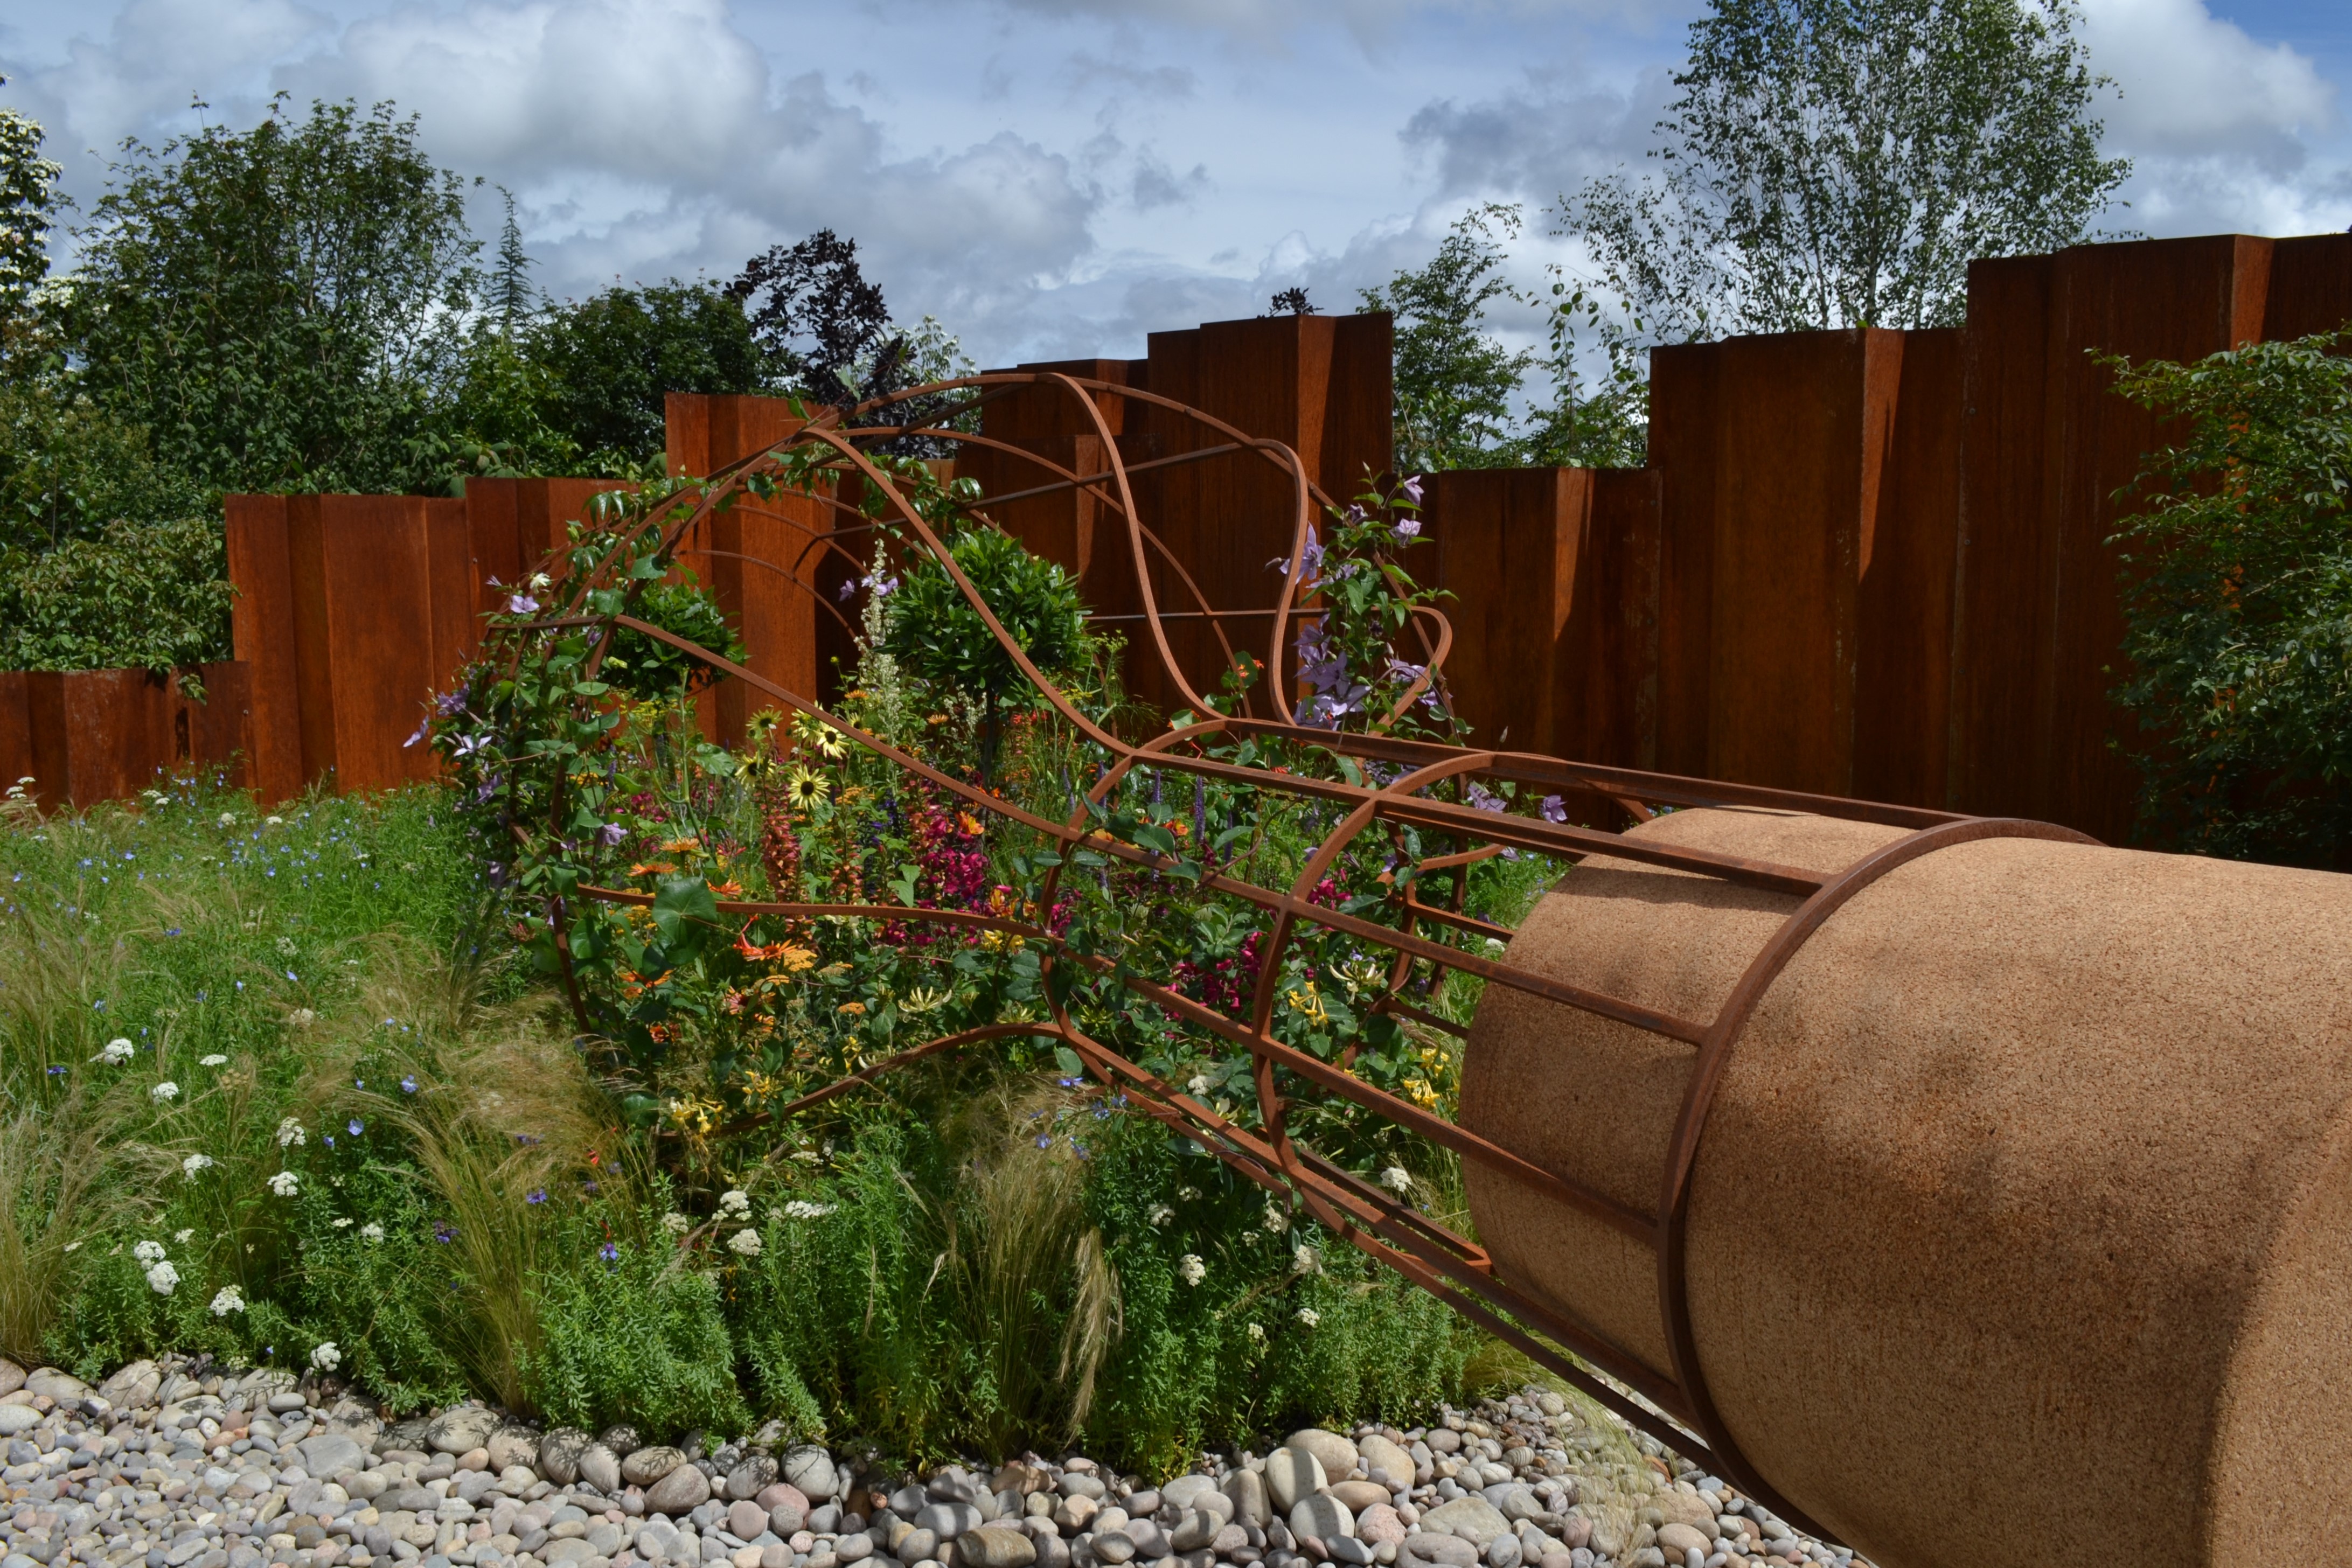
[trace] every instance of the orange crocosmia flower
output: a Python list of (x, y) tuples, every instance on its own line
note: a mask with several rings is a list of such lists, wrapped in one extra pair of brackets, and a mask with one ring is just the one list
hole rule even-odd
[(673, 873), (677, 869), (674, 865), (663, 862), (642, 862), (630, 866), (628, 875), (635, 876), (662, 875)]
[(968, 834), (977, 835), (982, 832), (982, 825), (969, 810), (958, 812), (957, 821), (961, 831)]
[(684, 838), (666, 841), (659, 846), (663, 852), (675, 853), (690, 853), (701, 852), (702, 846), (698, 839)]
[(719, 897), (729, 898), (740, 897), (742, 892), (740, 883), (731, 879), (721, 883), (706, 883), (711, 892)]

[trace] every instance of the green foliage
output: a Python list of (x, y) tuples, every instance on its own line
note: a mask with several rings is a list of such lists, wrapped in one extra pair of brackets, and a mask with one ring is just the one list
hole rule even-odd
[(1405, 1414), (1455, 1384), (1476, 1339), (1437, 1302), (1370, 1273), (1360, 1257), (1276, 1204), (1118, 1101), (1010, 1082), (970, 1103), (970, 1074), (933, 1078), (899, 1103), (861, 1117), (847, 1145), (767, 1196), (757, 1257), (729, 1260), (741, 1337), (765, 1406), (805, 1431), (857, 1432), (909, 1458), (1083, 1444), (1126, 1467), (1175, 1469), (1203, 1447), (1314, 1422)]
[(28, 374), (0, 384), (0, 550), (42, 552), (72, 540), (95, 540), (114, 522), (150, 524), (198, 516), (208, 510), (203, 493), (179, 471), (156, 461), (142, 426), (126, 423), (58, 377)]
[[(1026, 706), (1034, 694), (1010, 652), (1000, 643), (945, 568), (927, 552), (905, 570), (902, 583), (889, 594), (885, 650), (916, 676), (963, 695), (992, 713), (1007, 706)], [(1028, 660), (1049, 679), (1059, 679), (1079, 665), (1087, 654), (1084, 611), (1075, 579), (1058, 565), (1028, 553), (1016, 539), (993, 526), (976, 524), (963, 528), (948, 541), (953, 561)]]
[(2077, 13), (2070, 0), (1715, 0), (1690, 29), (1690, 59), (1674, 79), (1681, 92), (1661, 122), (1663, 176), (1636, 181), (1621, 172), (1592, 181), (1559, 203), (1564, 232), (1591, 246), (1600, 264), (1601, 287), (1666, 340), (1861, 325), (1897, 328), (1957, 325), (1964, 312), (1966, 268), (1970, 258), (2058, 249), (2081, 240), (2130, 170), (2126, 160), (2100, 158), (2093, 100), (2100, 87), (2073, 31)]
[(736, 1383), (734, 1350), (714, 1278), (688, 1267), (666, 1239), (650, 1244), (614, 1243), (607, 1260), (590, 1245), (585, 1231), (572, 1237), (580, 1255), (571, 1265), (541, 1275), (540, 1306), (543, 1341), (524, 1369), (532, 1401), (548, 1419), (594, 1430), (616, 1421), (629, 1421), (656, 1432), (675, 1433), (699, 1428), (734, 1433), (750, 1429), (747, 1409)]
[(154, 149), (132, 141), (79, 237), (81, 263), (68, 297), (64, 320), (83, 383), (102, 404), (148, 429), (160, 456), (210, 490), (404, 490), (416, 469), (415, 444), (427, 429), (429, 393), (456, 353), (456, 322), (469, 302), (476, 247), (463, 222), (460, 181), (432, 163), (417, 144), (416, 127), (383, 104), (363, 116), (352, 105), (317, 103), (305, 121), (286, 117), (282, 98), (252, 131), (209, 127)]
[(62, 166), (40, 154), (44, 135), (41, 126), (19, 111), (0, 107), (0, 330), (4, 330), (24, 308), (47, 271), (47, 239), (64, 200), (56, 188)]
[(52, 670), (139, 667), (158, 670), (225, 659), (230, 656), (230, 612), (234, 591), (227, 580), (223, 526), (215, 519), (192, 517), (154, 526), (112, 521), (95, 538), (75, 538), (43, 554), (0, 549), (0, 669)]
[[(670, 644), (625, 628), (615, 636), (604, 666), (615, 685), (646, 702), (676, 695), (710, 684), (709, 667)], [(710, 591), (698, 586), (688, 573), (688, 580), (647, 584), (635, 612), (637, 617), (739, 663), (744, 658), (744, 648)]]
[(1433, 259), (1422, 268), (1400, 271), (1387, 287), (1363, 289), (1361, 309), (1392, 311), (1395, 320), (1393, 384), (1396, 462), (1404, 473), (1509, 465), (1520, 461), (1513, 433), (1519, 384), (1535, 356), (1505, 350), (1486, 330), (1488, 306), (1497, 300), (1518, 302), (1522, 298), (1501, 273), (1507, 257), (1501, 240), (1517, 235), (1522, 217), (1517, 207), (1488, 203), (1457, 219)]
[(2128, 672), (2114, 696), (2138, 723), (2139, 828), (2151, 841), (2201, 852), (2344, 869), (2352, 833), (2352, 330), (2249, 345), (2189, 364), (2111, 361), (2120, 394), (2170, 418), (2181, 439), (2148, 456), (2136, 483), (2117, 496), (2141, 504), (2122, 532)]
[(630, 473), (662, 456), (666, 392), (740, 393), (764, 389), (765, 361), (739, 302), (708, 283), (671, 281), (635, 288), (615, 287), (579, 302), (553, 306), (530, 323), (520, 339), (525, 357), (542, 379), (539, 390), (542, 420), (584, 454), (580, 472)]

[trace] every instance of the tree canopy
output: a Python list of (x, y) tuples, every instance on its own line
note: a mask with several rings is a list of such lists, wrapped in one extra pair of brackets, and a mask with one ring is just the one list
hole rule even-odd
[(2090, 73), (2071, 0), (1716, 0), (1690, 30), (1690, 58), (1673, 79), (1681, 90), (1659, 125), (1661, 173), (1637, 180), (1621, 170), (1560, 198), (1561, 232), (1590, 246), (1605, 285), (1665, 339), (1864, 325), (1902, 328), (1955, 325), (1964, 313), (1966, 268), (1970, 258), (2051, 250), (2083, 240), (2130, 170), (2126, 160), (2101, 158), (2093, 104), (2105, 81)]

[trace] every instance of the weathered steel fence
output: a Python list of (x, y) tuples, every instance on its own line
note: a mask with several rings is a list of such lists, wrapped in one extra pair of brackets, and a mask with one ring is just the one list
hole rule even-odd
[[(2114, 497), (2161, 435), (2152, 416), (2110, 393), (2094, 351), (2177, 359), (2334, 328), (2352, 317), (2352, 236), (2221, 236), (2092, 246), (1973, 264), (1966, 326), (1928, 331), (1856, 330), (1743, 338), (1654, 352), (1650, 466), (1638, 471), (1486, 470), (1433, 476), (1419, 574), (1453, 593), (1453, 688), (1479, 743), (1761, 786), (2056, 821), (2115, 842), (2129, 832), (2129, 765), (2108, 747), (2120, 634)], [(331, 776), (342, 789), (378, 789), (427, 772), (428, 759), (404, 747), (426, 692), (443, 686), (477, 645), (477, 612), (561, 539), (596, 481), (471, 481), (465, 500), (352, 497), (231, 497), (227, 516), (238, 662), (250, 667), (250, 781), (272, 800)], [(1391, 336), (1384, 316), (1254, 319), (1151, 334), (1144, 358), (1032, 366), (1171, 399), (1294, 449), (1320, 489), (1343, 499), (1390, 462)], [(1179, 559), (1208, 599), (1242, 613), (1273, 603), (1289, 497), (1234, 457), (1159, 466), (1204, 439), (1141, 400), (1104, 392), (1093, 417), (1042, 396), (996, 401), (956, 465), (995, 497), (1028, 489), (1024, 453), (1098, 473), (1110, 441), (1166, 533), (1167, 602), (1181, 595)], [(850, 631), (834, 606), (845, 559), (817, 560), (822, 507), (779, 500), (714, 518), (678, 551), (733, 617), (754, 669), (796, 690), (826, 694)], [(992, 515), (1078, 574), (1105, 625), (1132, 625), (1132, 580), (1097, 565), (1100, 503), (1086, 489), (1002, 501)], [(79, 677), (43, 707), (0, 683), (0, 769), (41, 777), (44, 796), (83, 802), (119, 791), (94, 760), (61, 787), (65, 708), (115, 688)], [(797, 428), (781, 399), (673, 395), (667, 414), (671, 469), (707, 475)], [(705, 707), (713, 736), (735, 735), (757, 700), (730, 680)], [(118, 782), (133, 790), (180, 753), (141, 741)], [(1176, 653), (1190, 659), (1213, 640), (1207, 624), (1171, 622)], [(814, 591), (759, 564), (807, 553)], [(1131, 666), (1139, 695), (1169, 698), (1153, 660)]]

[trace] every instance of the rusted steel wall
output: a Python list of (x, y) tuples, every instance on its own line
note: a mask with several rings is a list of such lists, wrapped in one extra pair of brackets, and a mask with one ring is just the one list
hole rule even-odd
[[(2115, 842), (2129, 832), (2132, 776), (2109, 746), (2120, 629), (2112, 497), (2164, 433), (2113, 392), (2089, 350), (2175, 358), (2329, 329), (2352, 317), (2352, 235), (2271, 240), (2232, 236), (2094, 246), (1973, 266), (1968, 326), (1948, 331), (1796, 333), (1655, 350), (1649, 469), (1456, 474), (1434, 479), (1421, 575), (1454, 594), (1452, 685), (1479, 739), (1670, 771), (2062, 821)], [(415, 705), (472, 647), (478, 613), (562, 538), (601, 481), (475, 481), (461, 515), (415, 498), (230, 497), (228, 528), (238, 658), (251, 665), (254, 782), (271, 800), (291, 793), (351, 748), (370, 788), (412, 774), (372, 733), (389, 724), (392, 750), (413, 729)], [(1342, 504), (1390, 462), (1391, 324), (1372, 315), (1245, 319), (1150, 335), (1147, 358), (1033, 365), (1181, 401), (1297, 451), (1311, 478)], [(851, 644), (839, 591), (872, 548), (821, 502), (789, 498), (717, 520), (683, 552), (735, 621), (753, 664), (796, 689), (836, 696)], [(1213, 685), (1229, 647), (1264, 657), (1278, 559), (1290, 549), (1290, 486), (1259, 458), (1232, 454), (1135, 476), (1141, 512), (1224, 622), (1171, 622), (1172, 650), (1196, 685)], [(991, 403), (956, 468), (1000, 496), (1048, 481), (1034, 455), (1079, 474), (1099, 471), (1106, 434), (1130, 465), (1216, 444), (1134, 397), (1098, 393), (1099, 428), (1074, 401), (1032, 389)], [(1105, 626), (1143, 637), (1125, 528), (1091, 495), (1063, 492), (992, 508), (1016, 536), (1076, 571)], [(783, 399), (678, 395), (668, 400), (670, 468), (707, 474), (792, 433)], [(1197, 611), (1193, 590), (1156, 549), (1147, 564), (1162, 611)], [(1171, 706), (1179, 697), (1142, 650), (1129, 664), (1137, 695)], [(740, 735), (746, 705), (726, 689), (706, 709), (714, 737)], [(364, 577), (373, 602), (331, 613), (334, 585)], [(810, 589), (738, 558), (796, 563)], [(345, 538), (327, 519), (382, 516)], [(8, 745), (8, 697), (0, 690), (0, 754)]]
[(433, 775), (436, 765), (427, 748), (407, 746), (433, 694), (447, 689), (479, 650), (481, 618), (542, 567), (561, 575), (570, 521), (584, 517), (591, 497), (613, 484), (587, 479), (469, 480), (466, 498), (338, 496), (231, 496), (225, 504), (230, 578), (239, 591), (231, 614), (235, 652), (250, 674), (250, 783), (266, 802), (283, 800), (324, 779), (342, 791), (382, 789)]
[[(253, 742), (247, 666), (226, 662), (168, 674), (128, 668), (75, 672), (0, 672), (0, 789), (30, 776), (26, 792), (46, 809), (84, 808), (101, 800), (128, 798), (173, 775), (201, 769), (230, 786), (245, 785)], [(185, 690), (187, 676), (196, 676), (205, 695), (199, 701)]]
[(1958, 333), (1854, 330), (1752, 337), (1662, 350), (1654, 354), (1652, 462), (1660, 493), (1657, 765), (1713, 778), (1818, 792), (1927, 803), (1941, 789), (1953, 512), (1950, 497), (1959, 430)]
[[(1077, 361), (1020, 365), (1122, 384), (1196, 407), (1254, 437), (1279, 440), (1297, 453), (1308, 479), (1343, 504), (1390, 466), (1392, 336), (1386, 314), (1257, 318), (1150, 334), (1144, 361)], [(1236, 452), (1135, 476), (1137, 507), (1167, 550), (1146, 549), (1151, 590), (1160, 610), (1197, 617), (1202, 602), (1229, 614), (1217, 623), (1185, 618), (1168, 626), (1171, 652), (1197, 691), (1213, 691), (1231, 653), (1267, 658), (1270, 619), (1248, 612), (1273, 607), (1282, 579), (1271, 563), (1291, 553), (1296, 501), (1293, 482), (1254, 453)], [(1062, 496), (1011, 505), (998, 520), (1034, 548), (1078, 571), (1090, 603), (1104, 617), (1133, 615), (1140, 609), (1131, 545), (1119, 520), (1091, 499)], [(1101, 431), (1074, 400), (1031, 390), (987, 405), (982, 434), (1081, 473), (1099, 471)], [(1132, 465), (1225, 444), (1219, 437), (1143, 402), (1104, 394), (1097, 403), (1122, 456)], [(968, 451), (958, 471), (980, 478), (985, 493), (1003, 494), (1046, 482), (1045, 471), (1007, 452)], [(1127, 667), (1137, 695), (1169, 706), (1181, 695), (1160, 674), (1157, 658), (1139, 650)], [(1135, 641), (1146, 635), (1139, 622), (1108, 620)]]
[(2277, 241), (2226, 235), (2081, 247), (2051, 256), (1978, 262), (1971, 267), (1964, 373), (1968, 414), (1962, 436), (1947, 803), (1964, 810), (2047, 818), (2117, 842), (2130, 834), (2134, 779), (2128, 762), (2108, 745), (2125, 730), (2108, 695), (2120, 678), (2122, 622), (2116, 551), (2106, 542), (2127, 507), (2113, 498), (2167, 435), (2158, 420), (2111, 393), (2111, 374), (2092, 354), (2189, 360), (2256, 340), (2310, 334), (2352, 318), (2352, 237), (2334, 235)]

